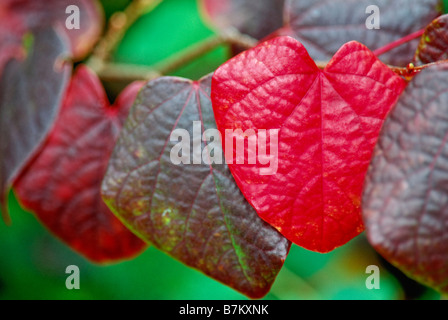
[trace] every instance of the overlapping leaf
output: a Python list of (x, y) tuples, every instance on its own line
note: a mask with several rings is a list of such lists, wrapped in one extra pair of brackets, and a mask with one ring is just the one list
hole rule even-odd
[(284, 0), (201, 0), (202, 7), (205, 14), (212, 24), (223, 29), (230, 27), (234, 27), (243, 33), (251, 36), (257, 39), (261, 39), (279, 28), (283, 25), (283, 12)]
[[(100, 35), (102, 30), (104, 17), (99, 4), (96, 0), (35, 0), (31, 1), (27, 0), (2, 0), (0, 4), (0, 75), (3, 67), (7, 60), (13, 57), (17, 57), (21, 55), (22, 38), (24, 34), (35, 29), (55, 26), (59, 25), (69, 39), (72, 56), (76, 59), (82, 58), (90, 51)], [(65, 12), (68, 6), (75, 6), (79, 9), (80, 29), (66, 29), (66, 22), (72, 11)]]
[(23, 172), (15, 185), (15, 190), (20, 201), (26, 208), (34, 212), (38, 219), (57, 236), (73, 248), (91, 260), (99, 263), (110, 262), (134, 256), (145, 247), (144, 242), (131, 233), (113, 214), (102, 201), (100, 190), (102, 180), (117, 137), (139, 90), (144, 83), (137, 82), (126, 88), (118, 98), (115, 105), (110, 106), (99, 78), (82, 65), (77, 70), (70, 82), (63, 105), (55, 126), (45, 143), (44, 148)]
[(448, 15), (443, 15), (434, 20), (427, 28), (421, 39), (416, 53), (414, 59), (415, 65), (422, 65), (442, 60), (448, 59)]
[[(280, 34), (293, 36), (305, 46), (313, 59), (317, 60), (326, 61), (346, 42), (356, 40), (366, 45), (369, 49), (374, 50), (424, 28), (441, 13), (441, 0), (335, 0), (331, 1), (323, 0), (286, 0), (285, 7), (285, 26)], [(411, 61), (420, 40), (416, 39), (381, 56), (382, 61), (394, 65), (406, 65)], [(366, 26), (366, 21), (372, 12), (366, 13), (366, 8), (375, 4), (380, 10), (380, 29), (369, 30)]]
[[(41, 144), (46, 137), (60, 108), (61, 103), (70, 74), (70, 68), (64, 64), (62, 59), (69, 55), (63, 39), (51, 28), (37, 31), (34, 35), (34, 45), (25, 61), (11, 60), (6, 66), (0, 82), (0, 202), (4, 205), (9, 188), (29, 159), (38, 151)], [(3, 213), (6, 218), (6, 210), (4, 206)]]
[(447, 145), (448, 137), (448, 63), (427, 68), (416, 76), (406, 89), (395, 108), (384, 125), (378, 143), (366, 183), (366, 188), (363, 200), (363, 210), (369, 240), (379, 253), (411, 277), (444, 293), (448, 293), (448, 149)]
[[(262, 218), (275, 227), (291, 241), (310, 250), (326, 252), (344, 244), (363, 230), (360, 208), (363, 183), (377, 137), (383, 121), (405, 87), (405, 82), (380, 61), (364, 46), (356, 42), (349, 42), (340, 49), (323, 71), (319, 70), (302, 45), (291, 37), (279, 37), (261, 44), (228, 61), (214, 73), (212, 87), (212, 100), (217, 124), (221, 134), (225, 135), (227, 130), (233, 131), (238, 139), (258, 140), (257, 159), (250, 164), (249, 155), (255, 153), (248, 142), (244, 145), (245, 157), (230, 149), (229, 167), (240, 189)], [(272, 161), (267, 166), (266, 155), (270, 155)], [(260, 134), (260, 130), (265, 130), (265, 138)], [(267, 144), (263, 152), (263, 140)]]
[[(198, 82), (172, 77), (163, 77), (151, 82), (142, 90), (133, 107), (114, 151), (102, 188), (103, 198), (110, 207), (135, 233), (182, 262), (253, 298), (261, 297), (268, 292), (287, 255), (290, 243), (273, 228), (258, 217), (255, 211), (244, 198), (225, 164), (220, 164), (218, 158), (222, 153), (219, 137), (212, 138), (213, 132), (217, 134), (210, 98), (210, 75)], [(186, 144), (193, 147), (181, 150), (174, 148), (178, 143), (178, 135), (172, 136), (178, 129), (189, 135)], [(184, 161), (178, 165), (174, 164), (171, 156), (173, 152), (176, 158), (180, 153)], [(213, 140), (206, 145), (203, 135)], [(217, 157), (212, 163), (209, 157)]]

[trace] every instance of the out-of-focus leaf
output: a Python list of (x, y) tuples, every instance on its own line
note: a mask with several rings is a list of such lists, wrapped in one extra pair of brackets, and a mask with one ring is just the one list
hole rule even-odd
[[(2, 70), (4, 63), (10, 58), (19, 56), (22, 43), (22, 38), (25, 33), (40, 28), (51, 27), (56, 25), (60, 25), (60, 30), (64, 30), (66, 35), (70, 42), (70, 46), (73, 58), (78, 59), (83, 58), (91, 49), (101, 34), (103, 26), (104, 15), (99, 3), (95, 0), (35, 0), (31, 1), (27, 0), (2, 0), (0, 4), (0, 70)], [(79, 29), (70, 29), (66, 28), (66, 20), (71, 21), (70, 16), (72, 12), (66, 13), (66, 9), (70, 6), (76, 6), (79, 10), (79, 14), (80, 22)]]
[(448, 59), (448, 14), (436, 18), (427, 28), (421, 39), (416, 53), (414, 59), (415, 65), (422, 65), (442, 60)]
[(3, 212), (5, 219), (7, 214), (5, 203), (8, 190), (15, 179), (27, 163), (37, 152), (53, 125), (56, 116), (60, 108), (61, 103), (71, 71), (69, 67), (61, 61), (69, 54), (64, 42), (53, 28), (38, 31), (34, 35), (33, 45), (26, 60), (21, 62), (12, 59), (6, 66), (0, 80), (0, 201), (4, 207)]
[(0, 76), (3, 69), (8, 60), (12, 58), (22, 58), (24, 54), (24, 51), (22, 47), (22, 38), (25, 33), (25, 29), (22, 22), (19, 17), (10, 14), (1, 6), (5, 5), (2, 3), (0, 6)]
[(70, 246), (94, 262), (103, 263), (133, 257), (145, 247), (145, 243), (130, 232), (110, 211), (102, 200), (100, 192), (101, 183), (107, 167), (108, 161), (118, 135), (139, 90), (142, 86), (143, 82), (136, 82), (127, 87), (117, 99), (116, 104), (110, 107), (105, 93), (97, 76), (82, 65), (77, 70), (70, 82), (63, 105), (55, 126), (45, 143), (43, 149), (39, 154), (22, 173), (14, 186), (18, 199), (27, 209), (32, 211), (45, 226)]
[[(313, 251), (326, 252), (344, 244), (364, 230), (360, 208), (363, 182), (381, 126), (389, 111), (395, 104), (406, 83), (375, 57), (373, 53), (360, 43), (350, 42), (341, 47), (323, 71), (319, 69), (301, 44), (291, 37), (277, 37), (245, 52), (227, 62), (214, 73), (212, 87), (212, 101), (218, 127), (223, 137), (228, 129), (236, 135), (236, 139), (255, 141), (258, 150), (250, 150), (251, 142), (246, 142), (242, 153), (228, 147), (224, 145), (230, 169), (240, 189), (262, 218), (276, 228), (292, 242)], [(258, 158), (250, 163), (249, 156), (256, 153)]]
[[(354, 40), (365, 44), (369, 49), (374, 50), (424, 28), (442, 12), (441, 0), (335, 0), (331, 1), (323, 0), (286, 0), (285, 7), (285, 27), (282, 33), (293, 36), (305, 46), (313, 59), (324, 61), (329, 60), (334, 53), (346, 42)], [(403, 66), (411, 62), (419, 41), (417, 39), (381, 55), (381, 60), (389, 64)], [(371, 14), (366, 12), (366, 8), (375, 4), (380, 10), (380, 29), (369, 30), (366, 26), (366, 21)]]
[[(138, 235), (182, 262), (253, 298), (262, 297), (268, 292), (289, 251), (290, 243), (273, 228), (258, 217), (255, 211), (244, 198), (226, 165), (217, 163), (208, 164), (203, 160), (196, 164), (182, 163), (176, 166), (171, 160), (172, 149), (180, 142), (171, 136), (175, 129), (184, 129), (193, 140), (193, 149), (182, 151), (182, 156), (189, 156), (191, 161), (202, 153), (217, 156), (222, 153), (219, 138), (206, 145), (202, 138), (213, 129), (217, 134), (210, 98), (210, 76), (195, 82), (181, 78), (165, 77), (149, 82), (139, 95), (116, 145), (102, 188), (103, 198), (112, 210)], [(194, 128), (194, 120), (199, 127)]]
[(444, 293), (448, 292), (448, 152), (447, 144), (448, 140), (448, 64), (442, 64), (425, 69), (415, 77), (404, 92), (397, 105), (385, 123), (381, 133), (366, 183), (365, 193), (363, 199), (363, 209), (369, 241), (379, 253), (409, 276)]
[(285, 0), (201, 0), (202, 9), (204, 15), (210, 24), (222, 29), (233, 27), (237, 29), (242, 33), (246, 34), (258, 39), (261, 39), (283, 26), (283, 9)]

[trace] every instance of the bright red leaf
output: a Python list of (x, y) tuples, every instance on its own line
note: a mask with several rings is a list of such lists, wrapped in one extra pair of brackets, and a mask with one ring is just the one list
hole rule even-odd
[[(226, 130), (243, 130), (238, 138), (258, 137), (258, 154), (256, 164), (250, 164), (247, 154), (250, 144), (246, 142), (244, 164), (236, 164), (242, 159), (234, 149), (228, 160), (231, 171), (243, 193), (261, 217), (275, 227), (291, 241), (312, 251), (327, 252), (344, 244), (364, 230), (360, 209), (364, 179), (382, 123), (405, 86), (405, 82), (374, 56), (372, 52), (360, 43), (348, 42), (335, 55), (324, 70), (319, 70), (301, 43), (289, 37), (280, 37), (261, 44), (228, 61), (214, 73), (212, 87), (212, 101), (218, 127), (222, 135), (226, 136)], [(278, 166), (273, 162), (267, 165), (260, 149), (263, 139), (260, 129), (266, 129), (266, 143), (268, 154), (278, 159)], [(275, 130), (278, 130), (278, 157), (275, 156), (275, 139)], [(265, 171), (268, 166), (273, 169)]]
[(137, 94), (143, 83), (137, 82), (130, 85), (117, 99), (116, 104), (110, 107), (105, 93), (98, 78), (85, 67), (80, 66), (71, 81), (59, 117), (41, 152), (23, 172), (15, 185), (15, 190), (20, 201), (26, 208), (34, 212), (39, 220), (57, 236), (73, 248), (94, 262), (102, 263), (136, 256), (146, 245), (128, 230), (113, 214), (103, 202), (100, 193), (100, 186), (117, 137)]

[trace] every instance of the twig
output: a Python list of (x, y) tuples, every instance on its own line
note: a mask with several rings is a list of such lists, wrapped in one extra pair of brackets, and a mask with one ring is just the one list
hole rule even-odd
[(131, 82), (135, 80), (150, 80), (155, 78), (172, 72), (203, 55), (222, 45), (237, 45), (244, 48), (250, 48), (256, 45), (258, 41), (233, 29), (229, 29), (219, 34), (212, 36), (183, 50), (176, 54), (152, 66), (138, 65), (118, 63), (104, 63), (95, 71), (102, 80), (111, 81), (120, 81)]
[(102, 69), (104, 64), (110, 59), (112, 53), (121, 41), (126, 32), (140, 17), (154, 9), (162, 0), (134, 0), (127, 6), (125, 10), (121, 12), (117, 12), (111, 17), (105, 34), (96, 46), (92, 55), (86, 63), (90, 68), (97, 72)]
[(107, 63), (99, 70), (97, 70), (98, 77), (104, 81), (110, 82), (114, 82), (118, 81), (128, 83), (138, 80), (144, 80), (146, 81), (154, 79), (162, 75), (151, 67), (146, 66), (142, 65), (126, 64), (118, 63)]
[(135, 22), (138, 18), (154, 9), (162, 0), (133, 0), (124, 11), (115, 13), (111, 18), (105, 34), (94, 49), (93, 53), (86, 63), (103, 81), (118, 81), (131, 82), (135, 80), (149, 80), (171, 72), (190, 62), (223, 44), (234, 45), (244, 48), (250, 48), (256, 45), (258, 41), (250, 36), (241, 34), (235, 29), (228, 29), (221, 33), (204, 40), (152, 66), (148, 66), (118, 63), (109, 62), (111, 55), (123, 38), (125, 33)]
[(249, 49), (257, 45), (259, 41), (259, 40), (256, 39), (248, 35), (240, 33), (237, 29), (233, 28), (229, 28), (225, 30), (224, 30), (220, 35), (227, 44), (236, 45), (245, 49)]
[(224, 44), (237, 45), (247, 49), (254, 47), (258, 41), (246, 35), (241, 34), (235, 29), (228, 29), (217, 35), (215, 35), (196, 44), (153, 66), (156, 71), (161, 74), (167, 74), (190, 62), (203, 55)]
[(199, 42), (186, 49), (181, 51), (174, 55), (154, 65), (152, 68), (161, 74), (167, 74), (175, 70), (191, 61), (195, 60), (197, 58), (226, 43), (225, 39), (220, 35), (216, 35)]

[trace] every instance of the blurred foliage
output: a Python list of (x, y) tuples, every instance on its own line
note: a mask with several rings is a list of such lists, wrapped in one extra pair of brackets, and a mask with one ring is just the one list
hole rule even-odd
[[(192, 45), (213, 35), (214, 33), (202, 20), (199, 12), (198, 3), (194, 0), (164, 0), (160, 5), (137, 21), (128, 31), (115, 53), (115, 61), (123, 63), (130, 63), (148, 65), (153, 65)], [(196, 80), (209, 73), (212, 72), (228, 59), (228, 50), (224, 47), (220, 47), (175, 71), (170, 75), (185, 77)]]
[[(0, 223), (0, 300), (11, 299), (133, 299), (173, 300), (182, 299), (194, 300), (211, 299), (238, 300), (247, 298), (231, 289), (184, 265), (154, 248), (150, 248), (135, 259), (107, 266), (100, 266), (91, 263), (71, 250), (52, 235), (29, 213), (21, 209), (11, 191), (9, 199), (9, 205), (13, 220), (13, 225), (8, 227)], [(296, 300), (311, 299), (404, 299), (406, 296), (399, 281), (382, 265), (380, 259), (369, 245), (362, 234), (346, 245), (328, 254), (315, 253), (293, 246), (284, 266), (266, 299)], [(364, 284), (368, 276), (365, 272), (368, 265), (379, 265), (381, 273), (381, 288), (377, 290), (368, 290)], [(80, 269), (80, 290), (67, 290), (65, 286), (66, 277), (65, 270), (68, 265), (77, 265)], [(406, 283), (416, 286), (421, 290), (418, 297), (422, 299), (440, 299), (438, 294), (407, 279)]]
[[(99, 266), (91, 263), (71, 250), (51, 234), (29, 213), (21, 209), (11, 191), (9, 205), (13, 223), (10, 227), (0, 224), (0, 299), (192, 299), (247, 299), (242, 295), (169, 257), (156, 249), (150, 248), (135, 259), (107, 266)], [(407, 298), (440, 299), (439, 294), (420, 285), (407, 278), (394, 268), (384, 263), (367, 242), (363, 233), (348, 244), (328, 254), (315, 253), (293, 246), (284, 266), (266, 299), (403, 299)], [(196, 0), (164, 0), (154, 11), (144, 16), (129, 30), (115, 54), (114, 59), (119, 62), (152, 65), (187, 47), (212, 35), (213, 31), (202, 22)], [(228, 58), (227, 48), (219, 48), (173, 73), (175, 75), (196, 79), (214, 70)], [(368, 276), (365, 272), (368, 265), (379, 265), (381, 273), (381, 289), (369, 291), (364, 284)], [(65, 286), (66, 277), (65, 270), (68, 265), (77, 265), (80, 269), (80, 290), (67, 290)], [(102, 0), (107, 19), (117, 10), (121, 10), (131, 1), (127, 0)], [(448, 0), (443, 1), (448, 9)]]

